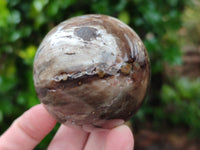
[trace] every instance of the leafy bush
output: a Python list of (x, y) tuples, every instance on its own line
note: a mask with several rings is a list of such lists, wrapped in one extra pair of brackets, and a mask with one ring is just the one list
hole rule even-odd
[[(31, 0), (27, 1), (19, 0), (0, 0), (0, 46), (0, 99), (0, 133), (2, 133), (11, 123), (15, 118), (34, 105), (38, 104), (39, 102), (34, 89), (32, 75), (32, 65), (35, 53), (39, 44), (45, 35), (49, 30), (60, 22), (74, 16), (85, 14), (99, 13), (113, 16), (118, 18), (131, 26), (140, 36), (143, 40), (149, 53), (152, 64), (152, 81), (149, 100), (139, 113), (139, 119), (141, 119), (140, 113), (145, 117), (149, 112), (152, 106), (157, 106), (159, 113), (155, 112), (151, 112), (154, 114), (159, 114), (161, 117), (165, 115), (162, 109), (167, 104), (172, 102), (168, 99), (177, 98), (173, 102), (175, 107), (182, 107), (185, 109), (187, 101), (182, 102), (181, 100), (185, 95), (184, 88), (181, 92), (179, 85), (169, 85), (162, 80), (163, 63), (176, 64), (181, 64), (181, 55), (177, 32), (182, 23), (181, 19), (182, 13), (186, 4), (186, 0), (170, 0), (166, 1), (160, 0), (155, 1), (143, 0), (86, 0), (82, 1), (74, 0)], [(173, 112), (172, 116), (176, 115), (174, 120), (188, 124), (186, 120), (182, 119), (177, 119), (177, 114), (183, 113), (183, 115), (191, 111), (188, 116), (195, 112), (195, 113), (200, 114), (195, 103), (185, 112), (183, 111), (177, 111)], [(45, 142), (39, 146), (38, 149), (44, 149), (46, 142)], [(189, 81), (181, 80), (180, 83), (185, 82), (191, 83)], [(198, 125), (198, 123), (193, 123), (194, 127)], [(193, 117), (193, 122), (195, 122), (195, 118)], [(192, 100), (193, 96), (189, 95)], [(197, 93), (189, 93), (194, 95)], [(166, 94), (168, 98), (165, 97)]]
[(161, 124), (167, 126), (166, 124), (173, 126), (171, 127), (176, 127), (176, 125), (179, 129), (181, 127), (179, 126), (187, 128), (192, 129), (190, 133), (196, 136), (199, 136), (200, 130), (200, 123), (198, 118), (200, 117), (200, 113), (199, 109), (200, 105), (200, 97), (199, 93), (200, 85), (200, 78), (194, 79), (189, 79), (185, 77), (180, 77), (182, 78), (177, 78), (171, 79), (171, 80), (168, 84), (164, 83), (161, 89), (160, 98), (160, 102), (159, 107), (151, 107), (147, 106), (148, 108), (143, 111), (149, 114), (147, 115), (152, 115), (155, 119), (155, 125), (159, 124), (160, 128), (162, 128)]
[(179, 124), (183, 123), (188, 126), (192, 129), (196, 129), (196, 131), (200, 131), (200, 123), (198, 119), (200, 116), (200, 110), (199, 112), (200, 104), (200, 96), (199, 92), (200, 86), (200, 78), (195, 79), (191, 80), (182, 77), (171, 83), (171, 85), (164, 84), (162, 87), (161, 94), (162, 103), (165, 107), (166, 115), (161, 119), (166, 119), (170, 121), (175, 124)]

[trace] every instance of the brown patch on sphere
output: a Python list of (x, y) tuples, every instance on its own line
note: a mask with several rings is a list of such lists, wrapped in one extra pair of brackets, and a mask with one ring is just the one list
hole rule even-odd
[(92, 38), (96, 38), (98, 36), (96, 32), (97, 30), (97, 29), (89, 27), (80, 27), (82, 28), (77, 28), (74, 30), (74, 34), (86, 41), (90, 41)]

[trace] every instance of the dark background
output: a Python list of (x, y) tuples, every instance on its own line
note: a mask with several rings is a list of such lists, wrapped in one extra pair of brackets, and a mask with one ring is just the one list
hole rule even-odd
[[(132, 27), (136, 31), (143, 41), (149, 53), (151, 61), (151, 70), (152, 72), (151, 85), (148, 95), (142, 107), (129, 123), (135, 136), (135, 141), (136, 149), (141, 150), (155, 150), (159, 149), (168, 150), (178, 149), (197, 150), (200, 136), (200, 37), (200, 0), (114, 0), (18, 0), (0, 0), (0, 135), (9, 127), (13, 120), (23, 113), (27, 109), (39, 103), (34, 89), (32, 73), (32, 66), (35, 53), (40, 43), (49, 30), (61, 22), (71, 17), (86, 14), (104, 14), (116, 17)], [(45, 149), (59, 125), (57, 125), (50, 135), (44, 139), (36, 149), (38, 150)]]

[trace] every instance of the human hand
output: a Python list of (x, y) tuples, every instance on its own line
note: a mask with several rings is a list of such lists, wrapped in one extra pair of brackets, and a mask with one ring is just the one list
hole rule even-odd
[[(133, 136), (131, 130), (127, 126), (123, 125), (109, 130), (101, 131), (97, 131), (87, 132), (77, 129), (70, 128), (66, 126), (61, 125), (60, 129), (58, 131), (48, 147), (48, 150), (103, 150), (133, 150), (134, 141), (133, 140)], [(35, 106), (26, 112), (21, 116), (15, 120), (8, 130), (0, 137), (0, 150), (29, 150), (34, 149), (39, 142), (52, 130), (56, 123), (55, 119), (51, 117), (41, 104)]]

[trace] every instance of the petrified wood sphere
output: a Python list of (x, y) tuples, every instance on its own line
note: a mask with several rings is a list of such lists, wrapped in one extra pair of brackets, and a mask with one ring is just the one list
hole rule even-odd
[(102, 15), (86, 15), (84, 16), (76, 17), (63, 22), (51, 30), (46, 36), (37, 51), (34, 62), (34, 82), (36, 91), (39, 98), (51, 115), (55, 117), (59, 122), (68, 125), (76, 125), (85, 129), (89, 127), (111, 128), (121, 124), (134, 115), (141, 105), (146, 93), (149, 82), (150, 74), (150, 65), (147, 52), (141, 40), (133, 30), (125, 24), (114, 18)]

